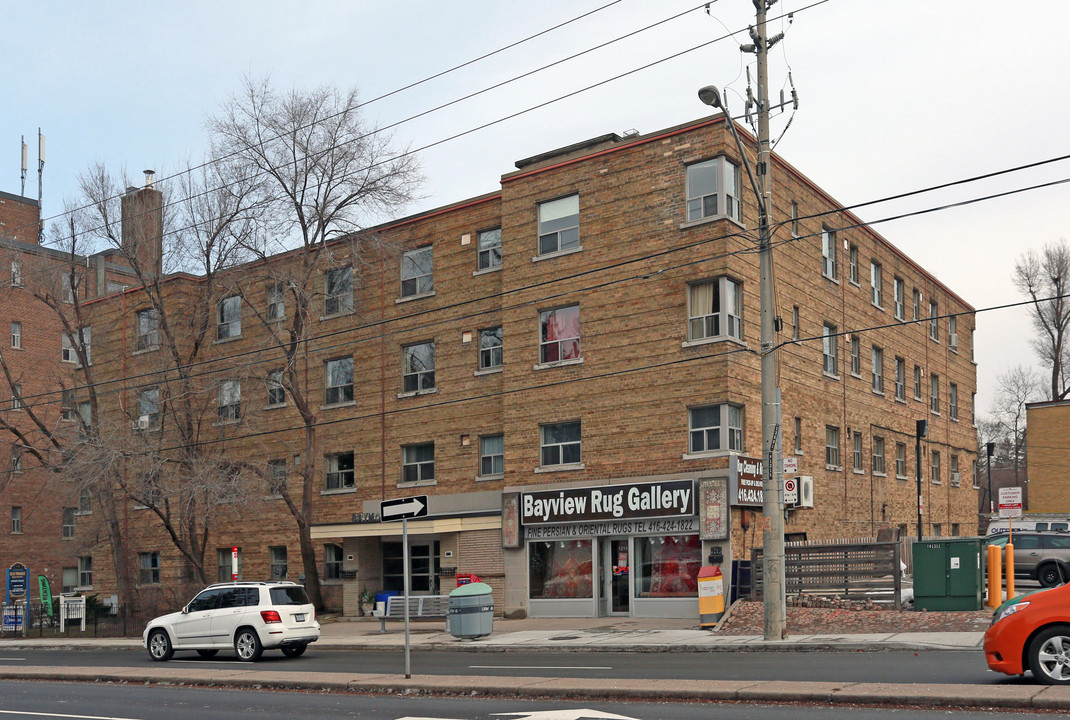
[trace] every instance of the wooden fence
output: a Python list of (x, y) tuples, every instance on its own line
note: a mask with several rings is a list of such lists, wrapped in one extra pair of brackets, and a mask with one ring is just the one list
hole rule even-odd
[[(785, 594), (789, 596), (804, 594), (831, 596), (855, 600), (869, 599), (878, 602), (891, 602), (897, 610), (901, 608), (902, 575), (901, 568), (901, 545), (898, 541), (884, 542), (862, 539), (827, 541), (807, 543), (789, 543), (785, 545)], [(751, 597), (758, 600), (762, 598), (762, 548), (752, 548), (751, 553)]]

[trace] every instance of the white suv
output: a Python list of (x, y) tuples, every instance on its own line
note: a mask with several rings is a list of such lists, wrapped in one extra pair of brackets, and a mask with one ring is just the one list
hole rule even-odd
[(143, 633), (143, 643), (154, 661), (168, 661), (176, 650), (195, 650), (203, 657), (213, 657), (220, 649), (232, 647), (240, 660), (251, 662), (258, 660), (264, 650), (280, 648), (287, 657), (297, 657), (303, 654), (309, 644), (319, 639), (320, 628), (315, 611), (302, 586), (287, 581), (235, 582), (214, 584), (203, 590), (180, 611), (155, 618), (148, 623)]

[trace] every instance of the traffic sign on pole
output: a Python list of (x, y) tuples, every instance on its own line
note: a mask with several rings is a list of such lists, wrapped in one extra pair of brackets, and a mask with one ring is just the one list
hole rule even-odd
[(381, 522), (389, 522), (427, 516), (428, 512), (427, 495), (413, 496), (413, 497), (382, 501), (380, 507), (380, 516)]
[(1002, 518), (1008, 518), (1021, 517), (1022, 513), (1022, 488), (1018, 486), (1013, 487), (1004, 487), (999, 489), (998, 497), (999, 505), (999, 516)]

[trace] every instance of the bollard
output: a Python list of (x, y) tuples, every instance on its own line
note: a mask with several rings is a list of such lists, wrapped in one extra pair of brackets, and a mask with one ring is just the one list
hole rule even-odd
[(1014, 558), (1013, 554), (1014, 550), (1012, 543), (1008, 542), (1006, 546), (1006, 561), (1005, 559), (1007, 598), (1010, 599), (1015, 597), (1014, 566)]
[(999, 606), (1002, 602), (1002, 549), (998, 546), (993, 544), (987, 546), (988, 576), (988, 606), (993, 609)]

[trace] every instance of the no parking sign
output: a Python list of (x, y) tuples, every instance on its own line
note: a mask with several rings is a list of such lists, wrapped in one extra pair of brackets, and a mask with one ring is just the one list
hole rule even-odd
[(798, 482), (796, 478), (784, 478), (784, 501), (785, 505), (796, 505), (798, 502)]

